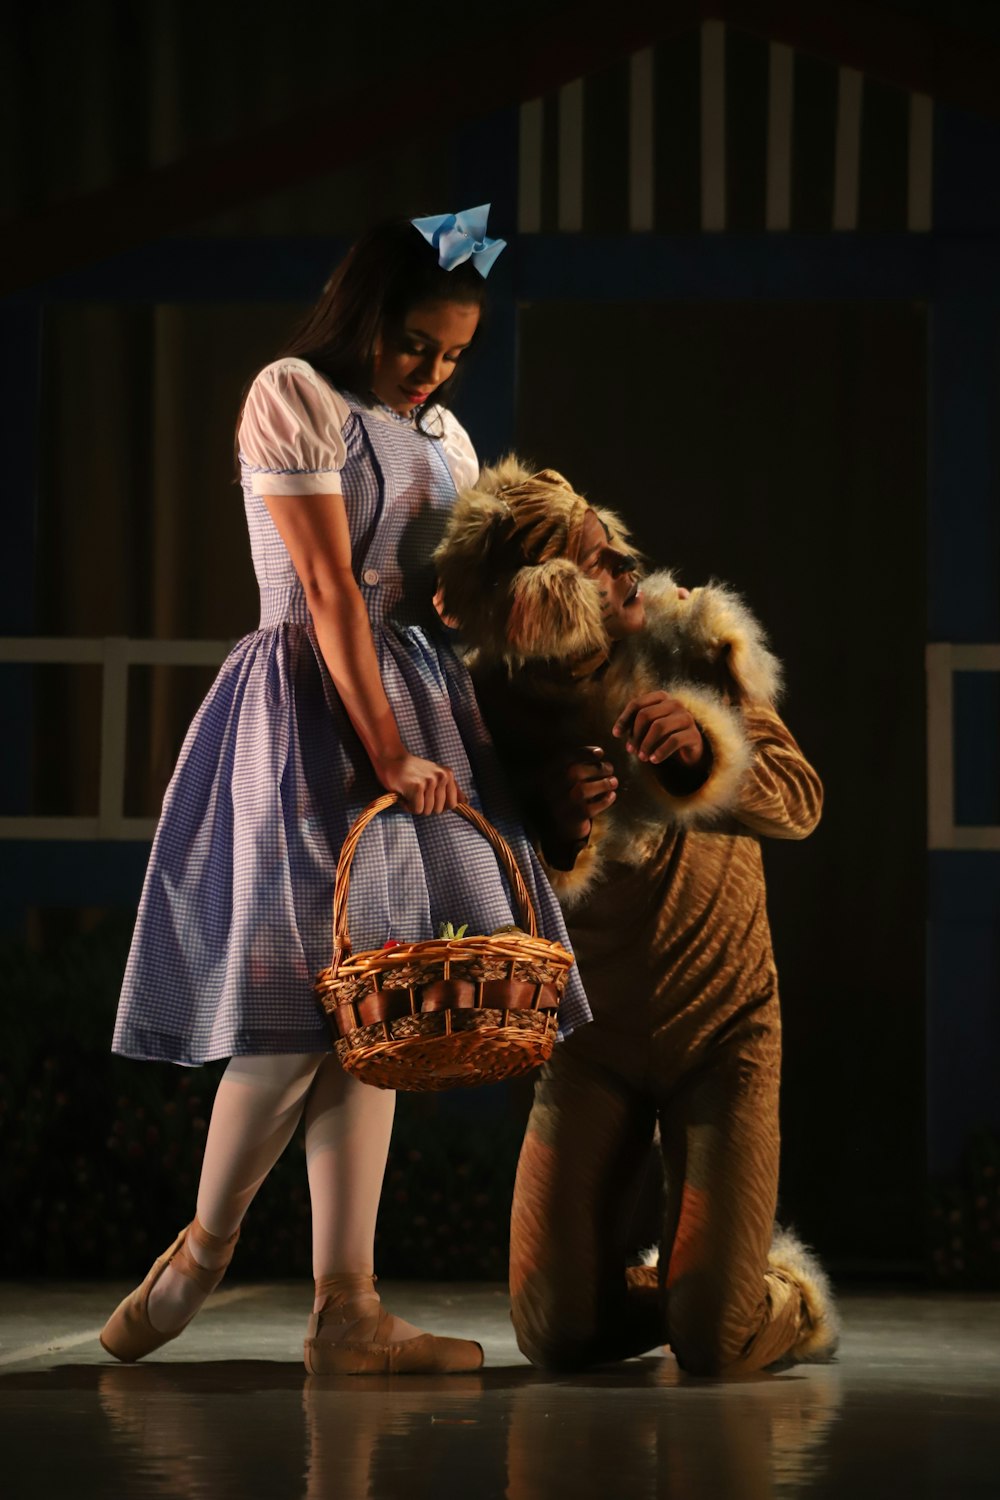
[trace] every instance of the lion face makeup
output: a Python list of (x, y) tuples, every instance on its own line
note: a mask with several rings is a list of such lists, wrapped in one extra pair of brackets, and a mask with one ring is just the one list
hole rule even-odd
[(598, 586), (604, 628), (610, 641), (617, 641), (640, 630), (646, 620), (640, 587), (637, 559), (614, 545), (608, 525), (595, 510), (587, 508), (580, 533), (579, 565), (584, 575)]

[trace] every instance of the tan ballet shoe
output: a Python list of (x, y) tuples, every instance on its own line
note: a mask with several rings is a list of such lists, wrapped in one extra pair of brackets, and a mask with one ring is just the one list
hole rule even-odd
[[(134, 1362), (176, 1337), (188, 1326), (190, 1318), (177, 1329), (164, 1333), (155, 1328), (149, 1319), (148, 1301), (151, 1290), (168, 1265), (194, 1281), (207, 1294), (215, 1289), (225, 1273), (240, 1233), (239, 1228), (228, 1240), (212, 1235), (195, 1219), (177, 1237), (173, 1244), (156, 1260), (142, 1283), (119, 1304), (101, 1331), (100, 1342), (109, 1354), (126, 1363)], [(206, 1250), (219, 1251), (228, 1250), (227, 1258), (220, 1267), (209, 1269), (202, 1266), (193, 1258), (186, 1245), (189, 1235)]]
[[(423, 1333), (410, 1339), (394, 1342), (389, 1341), (392, 1318), (382, 1307), (371, 1276), (344, 1274), (319, 1279), (316, 1284), (317, 1295), (326, 1299), (320, 1311), (312, 1315), (304, 1345), (305, 1368), (313, 1375), (448, 1374), (475, 1371), (483, 1365), (483, 1349), (477, 1342)], [(340, 1340), (320, 1336), (324, 1325), (330, 1331), (337, 1327), (348, 1330)]]

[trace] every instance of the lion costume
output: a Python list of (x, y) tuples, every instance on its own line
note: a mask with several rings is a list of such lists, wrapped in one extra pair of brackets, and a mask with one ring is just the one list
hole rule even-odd
[[(830, 1356), (837, 1343), (836, 1316), (825, 1275), (793, 1235), (776, 1229), (780, 1025), (777, 980), (766, 913), (760, 837), (802, 839), (814, 829), (821, 811), (822, 785), (776, 711), (781, 671), (755, 619), (731, 591), (715, 585), (681, 596), (669, 572), (654, 573), (642, 583), (646, 622), (638, 632), (612, 643), (602, 623), (600, 592), (577, 563), (578, 536), (588, 505), (554, 470), (533, 474), (510, 458), (460, 496), (437, 558), (443, 608), (464, 635), (481, 706), (559, 893), (595, 1020), (559, 1045), (540, 1075), (517, 1174), (511, 1226), (511, 1309), (520, 1348), (534, 1363), (564, 1368), (635, 1355), (668, 1342), (681, 1366), (693, 1373), (743, 1372)], [(585, 746), (602, 747), (618, 778), (617, 800), (594, 820), (587, 846), (566, 858), (548, 822), (543, 769)], [(691, 713), (704, 738), (700, 765), (640, 763), (610, 731), (627, 702), (650, 689), (663, 689)], [(627, 1266), (626, 1224), (657, 1129), (665, 1172), (665, 1207), (658, 1269)], [(637, 570), (624, 529), (615, 514), (592, 506), (620, 563)]]

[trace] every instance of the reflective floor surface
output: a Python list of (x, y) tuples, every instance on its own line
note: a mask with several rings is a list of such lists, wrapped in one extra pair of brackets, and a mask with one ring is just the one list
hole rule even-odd
[(96, 1331), (125, 1288), (90, 1286), (0, 1286), (0, 1494), (13, 1500), (31, 1497), (215, 1500), (318, 1500), (322, 1497), (424, 1500), (608, 1496), (628, 1500), (767, 1500), (771, 1497), (849, 1497), (853, 1500), (944, 1500), (1000, 1494), (1000, 1297), (843, 1294), (845, 1338), (837, 1363), (728, 1383), (684, 1378), (670, 1357), (657, 1354), (577, 1376), (548, 1376), (530, 1369), (513, 1344), (504, 1289), (483, 1284), (381, 1286), (387, 1307), (433, 1331), (476, 1335), (486, 1348), (486, 1368), (475, 1376), (308, 1378), (300, 1361), (309, 1289), (282, 1283), (222, 1290), (184, 1336), (138, 1366), (117, 1366), (97, 1344)]

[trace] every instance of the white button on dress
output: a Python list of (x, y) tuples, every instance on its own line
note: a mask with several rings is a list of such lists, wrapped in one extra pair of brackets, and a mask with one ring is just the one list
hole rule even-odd
[(370, 567), (363, 569), (362, 578), (363, 582), (368, 585), (373, 586), (379, 583), (380, 575), (377, 569)]

